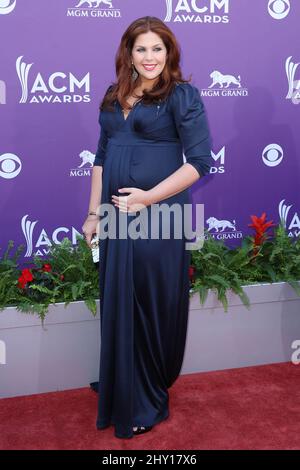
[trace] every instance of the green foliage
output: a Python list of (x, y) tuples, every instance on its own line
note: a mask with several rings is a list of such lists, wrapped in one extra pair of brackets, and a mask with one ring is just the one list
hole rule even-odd
[(299, 282), (300, 278), (300, 237), (294, 240), (289, 237), (284, 227), (280, 223), (274, 231), (274, 238), (265, 240), (259, 247), (254, 248), (254, 238), (250, 236), (244, 237), (241, 246), (231, 249), (221, 240), (214, 239), (209, 232), (205, 231), (205, 241), (201, 250), (191, 250), (191, 264), (196, 268), (195, 277), (191, 291), (191, 295), (198, 291), (201, 304), (205, 302), (209, 289), (213, 289), (226, 312), (228, 308), (227, 291), (231, 290), (240, 297), (245, 306), (249, 307), (249, 300), (242, 287), (251, 284), (280, 282), (284, 281), (289, 283), (300, 296)]
[(18, 259), (23, 249), (23, 245), (19, 246), (14, 255), (11, 255), (10, 252), (14, 245), (14, 241), (9, 241), (7, 249), (4, 254), (2, 258), (0, 258), (0, 311), (7, 306), (16, 304), (18, 297), (18, 293), (16, 288), (18, 281), (18, 274), (17, 270), (18, 266)]
[[(0, 311), (9, 306), (16, 306), (18, 310), (26, 313), (37, 314), (43, 322), (50, 304), (61, 302), (67, 306), (70, 302), (83, 300), (92, 313), (96, 315), (96, 301), (99, 297), (99, 274), (97, 266), (93, 262), (91, 251), (86, 242), (83, 238), (79, 237), (75, 246), (65, 237), (61, 243), (52, 245), (46, 258), (34, 255), (32, 260), (25, 263), (29, 268), (20, 270), (18, 261), (24, 245), (19, 246), (14, 255), (9, 254), (14, 243), (10, 240), (7, 250), (0, 259)], [(241, 246), (230, 248), (221, 240), (216, 240), (209, 232), (205, 231), (205, 241), (201, 250), (191, 250), (191, 264), (196, 269), (191, 285), (190, 294), (199, 293), (201, 305), (205, 302), (210, 289), (214, 291), (226, 312), (228, 308), (227, 292), (231, 291), (237, 294), (249, 309), (249, 300), (242, 286), (251, 284), (280, 282), (284, 281), (289, 283), (300, 296), (300, 238), (290, 239), (284, 227), (280, 224), (274, 231), (273, 238), (264, 238), (262, 244), (256, 245), (254, 237), (248, 236), (243, 239)], [(21, 283), (22, 275), (26, 277)]]
[[(23, 272), (18, 267), (17, 259), (20, 254), (20, 246), (13, 258), (9, 258), (8, 251), (13, 246), (13, 242), (9, 241), (9, 248), (4, 256), (0, 261), (0, 311), (9, 306), (16, 306), (19, 311), (38, 314), (43, 322), (50, 304), (63, 302), (67, 305), (73, 301), (83, 300), (92, 313), (96, 316), (96, 300), (99, 296), (99, 276), (97, 267), (93, 262), (91, 251), (84, 239), (77, 237), (77, 245), (73, 246), (68, 238), (64, 238), (61, 244), (56, 244), (50, 247), (47, 258), (34, 255), (31, 261), (25, 263), (33, 276), (33, 280), (27, 282), (23, 288), (18, 287), (18, 280)], [(50, 265), (51, 269), (45, 271), (44, 266)]]

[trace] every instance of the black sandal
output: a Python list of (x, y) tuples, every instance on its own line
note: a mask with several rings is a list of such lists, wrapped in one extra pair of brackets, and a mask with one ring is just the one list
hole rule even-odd
[(149, 431), (154, 427), (152, 426), (138, 426), (133, 428), (133, 434), (136, 435), (145, 433)]
[(95, 392), (98, 393), (99, 383), (100, 382), (93, 382), (89, 384), (91, 389)]

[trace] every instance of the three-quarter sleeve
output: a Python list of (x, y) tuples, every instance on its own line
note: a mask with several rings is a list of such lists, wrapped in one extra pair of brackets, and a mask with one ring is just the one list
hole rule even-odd
[(93, 166), (103, 166), (105, 155), (106, 147), (108, 139), (107, 135), (104, 129), (105, 128), (101, 128), (100, 135), (98, 143), (97, 152), (96, 152), (94, 161)]
[[(100, 109), (99, 117), (98, 121), (100, 126), (100, 136), (98, 141), (98, 145), (94, 161), (93, 166), (103, 166), (104, 160), (105, 160), (105, 156), (106, 148), (108, 140), (108, 136), (105, 130), (101, 125), (101, 113), (102, 111)], [(105, 95), (112, 89), (112, 85), (110, 85), (107, 89), (105, 93)]]
[(172, 110), (177, 131), (183, 147), (183, 151), (187, 162), (195, 167), (201, 177), (208, 173), (213, 165), (213, 159), (211, 155), (212, 144), (211, 137), (204, 105), (197, 87), (189, 83), (178, 83), (172, 95)]

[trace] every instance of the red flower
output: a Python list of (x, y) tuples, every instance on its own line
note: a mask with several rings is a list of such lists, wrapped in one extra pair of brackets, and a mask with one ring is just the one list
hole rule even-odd
[(274, 221), (270, 221), (266, 222), (266, 214), (265, 212), (260, 216), (262, 217), (258, 217), (253, 215), (251, 216), (252, 222), (252, 224), (248, 224), (248, 226), (254, 228), (255, 232), (254, 243), (254, 247), (257, 247), (256, 248), (261, 245), (266, 240), (267, 236), (266, 232), (269, 227), (277, 225), (272, 222)]
[(52, 269), (51, 265), (49, 264), (44, 264), (42, 268), (42, 270), (46, 272), (50, 272)]
[(24, 289), (25, 286), (27, 282), (21, 275), (18, 279), (18, 287)]
[(33, 276), (30, 270), (31, 269), (26, 268), (21, 271), (22, 273), (20, 277), (18, 279), (18, 287), (22, 288), (23, 290), (26, 285), (28, 281), (29, 282), (33, 280)]
[(64, 280), (64, 275), (62, 275), (64, 274), (60, 275), (60, 279), (63, 280)]

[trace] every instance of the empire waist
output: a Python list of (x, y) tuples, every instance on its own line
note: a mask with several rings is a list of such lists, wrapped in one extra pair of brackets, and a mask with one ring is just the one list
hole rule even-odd
[(108, 141), (108, 145), (112, 145), (121, 146), (126, 145), (139, 146), (143, 146), (147, 145), (156, 147), (159, 146), (167, 147), (174, 146), (181, 147), (181, 143), (179, 139), (169, 140), (171, 139), (165, 140), (157, 140), (149, 138), (142, 138), (140, 133), (134, 132), (127, 132), (129, 131), (124, 132), (120, 131), (115, 133), (112, 137), (109, 137)]

